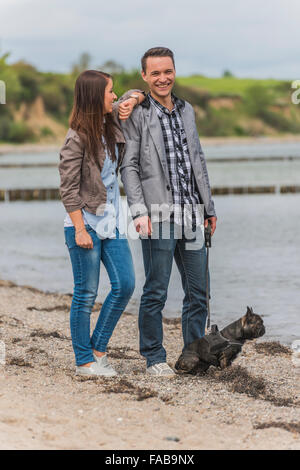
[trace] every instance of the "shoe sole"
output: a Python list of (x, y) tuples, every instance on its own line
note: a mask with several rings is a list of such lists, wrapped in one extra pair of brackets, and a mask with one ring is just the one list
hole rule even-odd
[(168, 378), (176, 376), (176, 374), (175, 373), (171, 374), (155, 374), (148, 372), (145, 373), (149, 376), (156, 377), (163, 377)]
[(77, 372), (76, 371), (75, 376), (92, 377), (114, 377), (118, 375), (117, 373), (115, 374), (89, 374)]

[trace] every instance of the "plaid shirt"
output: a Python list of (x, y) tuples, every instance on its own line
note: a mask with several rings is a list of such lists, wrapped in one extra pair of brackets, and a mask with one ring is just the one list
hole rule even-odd
[(185, 104), (174, 95), (171, 96), (175, 107), (170, 111), (156, 100), (149, 94), (148, 96), (151, 104), (155, 109), (159, 118), (162, 130), (169, 172), (174, 208), (174, 221), (179, 224), (190, 227), (194, 230), (203, 221), (197, 205), (201, 204), (201, 200), (200, 195), (196, 187), (195, 179), (191, 165), (185, 130), (183, 124), (180, 111)]

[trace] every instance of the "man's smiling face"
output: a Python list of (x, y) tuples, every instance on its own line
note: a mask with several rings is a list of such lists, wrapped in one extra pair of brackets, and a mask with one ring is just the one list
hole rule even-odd
[(176, 74), (174, 65), (171, 57), (165, 56), (167, 57), (148, 57), (146, 61), (146, 72), (142, 71), (142, 77), (149, 87), (151, 94), (155, 97), (164, 99), (171, 94), (172, 89), (175, 81)]

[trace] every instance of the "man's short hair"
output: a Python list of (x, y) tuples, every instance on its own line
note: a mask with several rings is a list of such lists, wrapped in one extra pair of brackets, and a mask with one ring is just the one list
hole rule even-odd
[(146, 73), (146, 62), (148, 57), (170, 57), (172, 60), (175, 69), (174, 53), (170, 49), (163, 47), (153, 47), (155, 48), (151, 48), (145, 52), (141, 60), (141, 64), (143, 72)]

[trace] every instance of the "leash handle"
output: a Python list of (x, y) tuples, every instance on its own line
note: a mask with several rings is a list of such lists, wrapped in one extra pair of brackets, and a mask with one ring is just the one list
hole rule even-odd
[(211, 230), (212, 232), (211, 226), (211, 222), (212, 221), (208, 220), (208, 224), (204, 231), (205, 233), (205, 246), (208, 248), (212, 247), (211, 246)]

